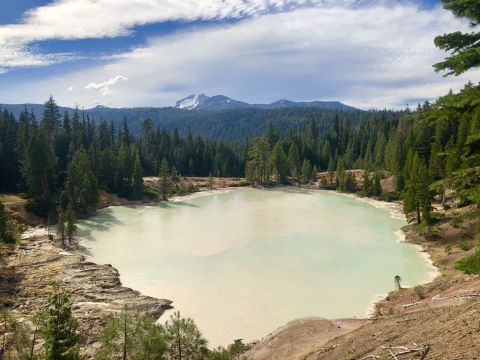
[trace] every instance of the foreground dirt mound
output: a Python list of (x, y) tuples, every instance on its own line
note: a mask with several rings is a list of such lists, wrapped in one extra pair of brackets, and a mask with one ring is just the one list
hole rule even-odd
[(347, 319), (330, 321), (325, 319), (312, 317), (293, 321), (282, 327), (266, 337), (252, 347), (245, 355), (249, 358), (257, 360), (278, 359), (284, 359), (295, 360), (303, 358), (312, 351), (318, 348), (319, 345), (326, 342), (332, 338), (349, 332), (369, 322), (368, 320)]
[(423, 359), (480, 359), (480, 301), (473, 301), (462, 305), (422, 310), (412, 313), (393, 316), (375, 321), (349, 333), (332, 339), (301, 359), (307, 360), (368, 359), (420, 359), (423, 349), (430, 349)]

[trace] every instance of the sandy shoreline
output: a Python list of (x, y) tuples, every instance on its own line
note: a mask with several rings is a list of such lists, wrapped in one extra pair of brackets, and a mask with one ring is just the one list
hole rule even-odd
[[(331, 190), (325, 190), (329, 193), (337, 196), (341, 196), (357, 200), (371, 205), (377, 208), (385, 210), (389, 212), (392, 218), (397, 219), (404, 220), (407, 226), (407, 219), (404, 214), (401, 202), (387, 202), (360, 196), (353, 194), (347, 194), (338, 192)], [(406, 245), (414, 247), (425, 260), (429, 266), (430, 270), (425, 280), (415, 286), (428, 284), (434, 281), (441, 273), (439, 269), (434, 264), (431, 256), (421, 245), (409, 243), (407, 235), (403, 227), (397, 231), (395, 233), (397, 237), (397, 242), (406, 244)], [(388, 293), (382, 294), (375, 294), (366, 311), (366, 317), (370, 318), (374, 316), (376, 305), (387, 298)], [(404, 285), (403, 287), (409, 288), (414, 286)]]

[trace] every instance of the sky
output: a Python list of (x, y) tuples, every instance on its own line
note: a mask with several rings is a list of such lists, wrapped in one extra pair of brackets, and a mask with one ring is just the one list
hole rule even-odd
[(155, 106), (173, 106), (176, 100), (195, 93), (220, 94), (251, 103), (267, 103), (282, 99), (297, 101), (332, 100), (365, 109), (378, 108), (404, 108), (445, 94), (451, 89), (458, 90), (468, 81), (480, 81), (480, 71), (473, 70), (459, 77), (445, 77), (433, 71), (432, 65), (448, 55), (434, 47), (433, 40), (436, 35), (458, 30), (469, 31), (469, 25), (443, 9), (440, 0), (154, 0), (3, 0), (0, 13), (0, 103), (42, 103), (52, 94), (60, 105), (89, 108), (99, 105), (114, 107)]

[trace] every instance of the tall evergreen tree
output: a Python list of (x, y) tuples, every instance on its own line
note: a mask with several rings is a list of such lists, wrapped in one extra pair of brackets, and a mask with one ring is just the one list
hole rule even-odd
[(44, 129), (48, 135), (50, 137), (59, 126), (60, 124), (60, 117), (61, 117), (60, 113), (59, 108), (52, 96), (51, 95), (44, 105), (44, 109), (41, 121), (41, 125)]
[(73, 238), (76, 233), (78, 229), (75, 223), (75, 213), (71, 205), (69, 205), (65, 213), (66, 229), (66, 235), (69, 241), (69, 245), (71, 245)]
[[(434, 65), (435, 71), (447, 71), (446, 76), (451, 75), (459, 75), (470, 69), (480, 65), (480, 32), (463, 33), (458, 31), (435, 37), (435, 45), (439, 48), (446, 51), (450, 51), (451, 55), (441, 62)], [(444, 8), (451, 11), (455, 16), (466, 19), (470, 22), (472, 28), (477, 28), (480, 24), (480, 8), (478, 0), (443, 0)]]
[(192, 319), (181, 317), (180, 312), (175, 312), (164, 326), (165, 336), (168, 345), (167, 348), (167, 353), (171, 359), (180, 360), (196, 360), (205, 358), (208, 352), (207, 346), (207, 342)]
[(132, 188), (133, 186), (133, 192), (138, 195), (142, 192), (143, 188), (143, 170), (140, 161), (140, 159), (137, 152), (135, 162), (134, 161), (133, 176), (132, 174), (133, 181)]
[(159, 174), (159, 186), (161, 195), (163, 200), (167, 200), (170, 190), (169, 192), (171, 182), (171, 178), (170, 167), (166, 159), (167, 158), (163, 158), (161, 164)]
[(48, 200), (52, 194), (54, 187), (56, 175), (56, 166), (57, 160), (52, 148), (43, 129), (40, 129), (35, 136), (32, 137), (30, 141), (27, 154), (27, 158), (25, 162), (25, 170), (29, 191), (33, 195), (42, 195)]
[(272, 172), (272, 168), (270, 154), (269, 144), (265, 138), (257, 138), (252, 144), (248, 152), (249, 159), (246, 166), (246, 176), (249, 180), (258, 182), (261, 184), (266, 184), (269, 182)]
[(279, 140), (274, 146), (272, 151), (271, 158), (271, 163), (273, 168), (273, 172), (277, 178), (278, 181), (283, 184), (287, 183), (288, 179), (289, 167), (287, 156), (283, 149), (282, 143)]
[(46, 310), (46, 318), (45, 325), (43, 329), (43, 337), (45, 341), (46, 352), (45, 357), (48, 360), (75, 360), (80, 359), (79, 354), (79, 349), (78, 345), (79, 337), (77, 330), (78, 324), (72, 313), (72, 305), (69, 294), (57, 284), (53, 284), (53, 291), (48, 300), (48, 306)]

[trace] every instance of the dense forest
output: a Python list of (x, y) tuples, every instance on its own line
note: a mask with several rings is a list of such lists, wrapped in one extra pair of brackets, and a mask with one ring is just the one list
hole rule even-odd
[[(275, 109), (237, 109), (209, 111), (192, 111), (170, 107), (162, 108), (145, 107), (141, 108), (122, 108), (118, 109), (98, 106), (92, 109), (81, 111), (82, 116), (88, 119), (94, 119), (98, 122), (105, 120), (112, 123), (117, 128), (122, 127), (126, 123), (131, 133), (136, 136), (140, 135), (142, 130), (142, 122), (146, 119), (151, 119), (154, 128), (160, 128), (170, 131), (177, 130), (181, 136), (186, 136), (190, 131), (197, 136), (205, 137), (215, 140), (227, 140), (233, 142), (242, 142), (263, 135), (269, 122), (274, 122), (284, 135), (313, 119), (317, 121), (318, 128), (322, 131), (328, 129), (337, 112), (342, 111), (342, 117), (349, 117), (351, 124), (358, 124), (372, 115), (367, 112), (354, 109), (343, 111), (337, 109), (321, 108), (307, 108), (295, 107)], [(11, 113), (18, 119), (26, 107), (30, 113), (40, 120), (43, 115), (43, 105), (32, 104), (24, 105), (0, 105), (2, 109)], [(76, 109), (58, 107), (61, 114), (67, 112), (72, 116)]]
[[(348, 169), (364, 169), (381, 176), (381, 171), (388, 171), (396, 177), (396, 196), (405, 198), (406, 209), (415, 210), (419, 221), (422, 213), (429, 218), (429, 208), (434, 192), (443, 196), (446, 187), (455, 187), (463, 202), (477, 201), (478, 179), (479, 122), (478, 105), (479, 87), (468, 83), (459, 94), (450, 93), (433, 104), (419, 105), (416, 111), (384, 112), (365, 112), (369, 116), (357, 123), (348, 112), (334, 112), (329, 128), (323, 131), (315, 118), (285, 134), (273, 121), (269, 122), (264, 136), (240, 143), (213, 140), (188, 133), (182, 137), (177, 130), (169, 131), (154, 127), (150, 118), (143, 119), (139, 136), (133, 135), (126, 121), (118, 128), (111, 122), (104, 121), (96, 122), (78, 110), (61, 115), (55, 100), (51, 97), (45, 104), (43, 114), (39, 122), (26, 107), (18, 119), (6, 111), (0, 114), (0, 190), (26, 192), (32, 199), (29, 206), (38, 213), (45, 215), (55, 207), (55, 203), (70, 204), (74, 210), (87, 213), (95, 209), (99, 188), (128, 197), (142, 196), (142, 175), (159, 175), (163, 158), (173, 172), (186, 176), (213, 176), (246, 177), (251, 181), (267, 185), (275, 182), (286, 183), (305, 183), (313, 179), (319, 171), (336, 172), (339, 176), (322, 179), (322, 186), (350, 192), (357, 191)], [(372, 189), (363, 189), (368, 196)], [(363, 182), (369, 184), (370, 178)]]
[[(454, 189), (463, 204), (480, 203), (480, 107), (478, 101), (480, 97), (480, 87), (468, 83), (463, 90), (457, 94), (451, 93), (439, 99), (435, 104), (425, 103), (419, 106), (415, 112), (406, 111), (373, 117), (357, 126), (351, 126), (348, 122), (335, 119), (330, 129), (320, 135), (313, 120), (308, 126), (296, 131), (285, 137), (280, 137), (277, 130), (271, 124), (265, 137), (254, 140), (249, 147), (246, 174), (250, 180), (266, 184), (273, 178), (285, 184), (292, 180), (305, 183), (313, 179), (318, 169), (332, 173), (321, 179), (321, 186), (348, 192), (360, 192), (366, 195), (382, 195), (373, 187), (385, 170), (396, 177), (396, 190), (389, 198), (403, 198), (407, 214), (415, 211), (418, 223), (424, 218), (429, 223), (433, 197), (437, 195), (444, 199), (446, 189)], [(363, 169), (375, 174), (374, 178), (364, 177), (364, 189), (358, 189), (349, 169)]]

